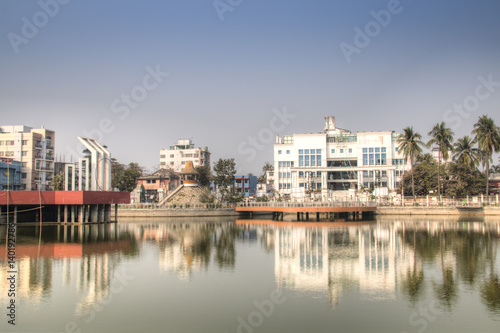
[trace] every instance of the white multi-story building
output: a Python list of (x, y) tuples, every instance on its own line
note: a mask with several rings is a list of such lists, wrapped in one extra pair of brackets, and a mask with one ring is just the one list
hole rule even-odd
[(320, 192), (325, 199), (337, 191), (346, 191), (342, 195), (354, 195), (356, 191), (365, 188), (374, 188), (378, 194), (386, 194), (397, 189), (402, 176), (410, 167), (399, 150), (397, 141), (400, 134), (393, 131), (377, 131), (352, 133), (348, 130), (335, 127), (335, 117), (327, 115), (324, 132), (307, 134), (296, 134), (277, 138), (274, 148), (274, 190), (281, 195), (289, 195), (300, 198), (310, 191)]
[(160, 167), (172, 169), (175, 172), (182, 172), (187, 161), (192, 161), (195, 167), (200, 166), (210, 165), (210, 152), (208, 151), (208, 147), (202, 148), (196, 148), (191, 140), (184, 139), (186, 140), (180, 140), (175, 144), (167, 149), (160, 150)]
[(55, 132), (44, 128), (34, 129), (30, 127), (20, 125), (18, 126), (0, 126), (0, 157), (6, 157), (21, 162), (22, 167), (21, 172), (21, 190), (52, 190), (50, 184), (54, 174), (54, 152)]

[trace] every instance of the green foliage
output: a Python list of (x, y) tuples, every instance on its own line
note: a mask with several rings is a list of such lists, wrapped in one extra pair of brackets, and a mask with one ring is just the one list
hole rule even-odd
[(137, 182), (137, 178), (141, 176), (142, 172), (142, 168), (136, 163), (131, 163), (126, 167), (123, 165), (115, 163), (112, 168), (112, 184), (114, 188), (118, 188), (119, 191), (126, 192), (130, 192), (134, 190), (136, 186)]
[(200, 202), (203, 203), (214, 203), (216, 199), (216, 198), (214, 195), (210, 194), (210, 192), (209, 188), (205, 188), (203, 192), (199, 197)]
[[(493, 119), (484, 115), (479, 118), (479, 120), (474, 124), (474, 128), (472, 132), (475, 136), (474, 141), (477, 142), (479, 149), (483, 152), (481, 153), (483, 164), (484, 162), (485, 168), (486, 178), (489, 179), (489, 164), (492, 158), (492, 153), (500, 151), (500, 131), (499, 127), (495, 125)], [(489, 184), (490, 183), (486, 182), (486, 194), (489, 195)]]
[(64, 173), (61, 173), (54, 175), (53, 180), (52, 178), (51, 184), (52, 188), (56, 191), (60, 191), (64, 189)]
[(269, 201), (269, 197), (266, 195), (262, 195), (264, 196), (258, 197), (256, 198), (256, 202), (267, 202)]
[(215, 163), (214, 168), (214, 174), (212, 178), (214, 183), (218, 189), (221, 196), (221, 202), (225, 200), (234, 200), (235, 198), (234, 188), (233, 185), (236, 172), (236, 165), (233, 157), (230, 159), (220, 159)]
[(146, 202), (145, 193), (145, 188), (141, 183), (140, 192), (140, 202)]
[(442, 194), (441, 193), (441, 184), (440, 186), (441, 178), (440, 174), (441, 172), (441, 162), (443, 157), (446, 161), (449, 156), (449, 151), (453, 149), (452, 143), (454, 134), (450, 128), (447, 128), (445, 122), (442, 122), (435, 125), (428, 135), (432, 137), (428, 142), (427, 145), (429, 147), (433, 144), (437, 144), (439, 153), (438, 156), (438, 172), (437, 176), (438, 190), (438, 195)]
[(210, 181), (211, 175), (210, 166), (198, 166), (194, 169), (199, 173), (199, 179), (198, 181), (201, 187), (206, 187), (210, 185)]
[[(422, 150), (421, 146), (425, 145), (421, 140), (421, 135), (418, 133), (413, 131), (413, 127), (406, 127), (403, 134), (399, 137), (397, 142), (399, 143), (398, 149), (403, 151), (403, 156), (408, 160), (410, 164), (410, 168), (413, 169), (413, 165), (417, 156), (421, 154)], [(415, 199), (414, 179), (413, 172), (412, 175), (412, 193)]]
[(464, 197), (468, 195), (478, 195), (484, 188), (486, 181), (486, 177), (475, 168), (463, 163), (458, 162), (448, 163), (447, 168), (449, 178), (446, 183), (446, 194), (449, 196)]
[(414, 182), (415, 194), (420, 196), (424, 196), (429, 194), (430, 190), (435, 190), (437, 187), (437, 177), (438, 169), (437, 165), (432, 158), (431, 154), (424, 154), (419, 160), (419, 161), (413, 169), (405, 174), (401, 183), (405, 195), (412, 195), (412, 177), (414, 178)]
[(465, 164), (471, 168), (475, 168), (479, 162), (479, 158), (478, 149), (473, 146), (473, 140), (467, 135), (462, 138), (458, 139), (454, 145), (455, 151), (453, 158), (457, 163)]

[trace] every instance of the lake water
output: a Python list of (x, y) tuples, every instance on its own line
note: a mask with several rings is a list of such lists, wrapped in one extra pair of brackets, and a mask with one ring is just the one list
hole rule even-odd
[[(297, 223), (217, 218), (121, 221), (117, 224), (81, 226), (44, 226), (41, 230), (33, 226), (17, 226), (15, 297), (9, 297), (10, 277), (5, 244), (0, 252), (0, 300), (2, 308), (1, 332), (335, 332), (500, 332), (500, 219), (478, 219), (389, 217), (370, 221), (343, 223)], [(9, 305), (13, 298), (15, 303), (15, 326), (9, 324)], [(3, 225), (0, 232), (4, 245), (7, 230)]]

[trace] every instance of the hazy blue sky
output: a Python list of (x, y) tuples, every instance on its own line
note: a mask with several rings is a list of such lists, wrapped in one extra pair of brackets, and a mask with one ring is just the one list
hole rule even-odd
[[(268, 135), (316, 132), (323, 130), (325, 115), (335, 115), (338, 127), (354, 131), (388, 130), (400, 131), (409, 124), (424, 135), (438, 122), (445, 120), (459, 137), (469, 133), (480, 114), (489, 114), (500, 126), (500, 0), (403, 0), (399, 1), (269, 0), (164, 0), (158, 1), (104, 0), (58, 0), (25, 1), (0, 0), (0, 97), (1, 125), (22, 124), (35, 127), (43, 126), (56, 131), (56, 153), (68, 156), (77, 149), (77, 136), (92, 136), (107, 145), (113, 156), (123, 163), (135, 161), (150, 169), (159, 164), (159, 150), (169, 146), (181, 138), (192, 138), (197, 146), (209, 146), (213, 159), (235, 157), (241, 172), (259, 173), (264, 161), (272, 161), (272, 142)], [(466, 103), (467, 107), (461, 110), (453, 105)], [(275, 117), (285, 112), (285, 120)]]

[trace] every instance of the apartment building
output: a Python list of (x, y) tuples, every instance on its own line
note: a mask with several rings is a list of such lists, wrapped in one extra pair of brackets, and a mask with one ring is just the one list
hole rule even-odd
[(18, 126), (0, 126), (0, 157), (5, 157), (21, 163), (21, 190), (52, 190), (50, 184), (54, 174), (54, 168), (55, 132), (44, 128), (35, 129), (27, 126), (20, 125)]
[(354, 195), (357, 190), (372, 188), (379, 194), (387, 194), (397, 189), (404, 173), (409, 170), (409, 165), (398, 148), (397, 140), (400, 134), (393, 131), (376, 131), (352, 133), (348, 130), (335, 127), (335, 117), (328, 115), (325, 119), (325, 127), (323, 133), (295, 134), (288, 136), (278, 137), (274, 146), (274, 190), (281, 195), (296, 197), (302, 197), (307, 193), (314, 192), (321, 192), (323, 197), (328, 196), (337, 191), (346, 191), (344, 195)]
[(210, 166), (210, 152), (208, 151), (208, 147), (202, 148), (196, 148), (192, 140), (188, 139), (181, 139), (175, 144), (167, 149), (160, 149), (160, 167), (170, 169), (176, 172), (181, 172), (184, 168), (187, 161), (192, 161), (194, 166), (194, 167), (207, 165)]

